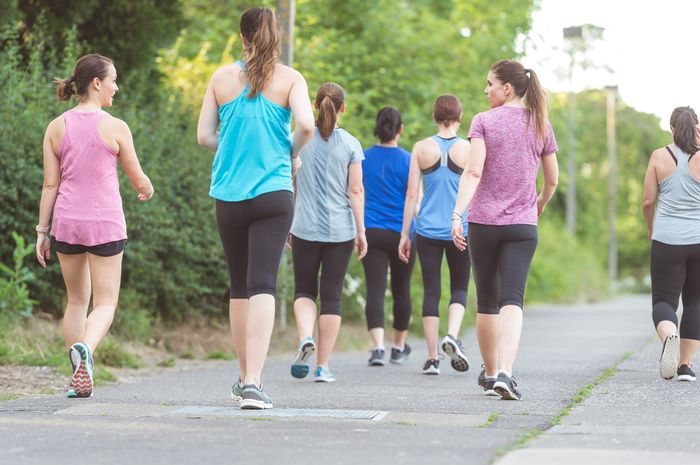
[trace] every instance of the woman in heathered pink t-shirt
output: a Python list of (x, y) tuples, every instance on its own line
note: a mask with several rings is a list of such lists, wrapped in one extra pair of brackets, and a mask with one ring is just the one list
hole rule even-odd
[[(469, 229), (468, 242), (477, 294), (477, 335), (484, 365), (478, 381), (487, 395), (498, 395), (507, 400), (519, 400), (521, 396), (512, 373), (521, 336), (523, 299), (528, 272), (537, 244), (537, 220), (554, 193), (558, 182), (557, 147), (555, 138), (548, 120), (545, 96), (535, 72), (515, 61), (503, 60), (494, 64), (488, 74), (485, 92), (492, 110), (477, 114), (473, 119), (469, 133), (471, 152), (467, 168), (462, 175), (452, 218), (452, 234), (455, 244), (462, 249), (467, 245), (462, 235), (462, 215), (469, 206)], [(536, 179), (541, 164), (543, 169), (544, 183), (542, 192), (537, 196)]]
[[(78, 60), (72, 77), (58, 82), (56, 98), (67, 101), (77, 94), (78, 104), (49, 123), (43, 144), (44, 179), (37, 230), (36, 255), (41, 267), (46, 267), (52, 244), (57, 254), (67, 291), (67, 303), (62, 325), (62, 330), (73, 371), (67, 397), (90, 397), (93, 389), (93, 365), (92, 352), (105, 336), (113, 320), (120, 287), (122, 257), (127, 238), (116, 164), (119, 160), (140, 200), (150, 200), (154, 191), (150, 181), (140, 167), (129, 128), (124, 122), (109, 115), (101, 107), (111, 107), (113, 96), (118, 91), (116, 70), (111, 59), (95, 54), (88, 54)], [(88, 317), (91, 294), (93, 307)]]

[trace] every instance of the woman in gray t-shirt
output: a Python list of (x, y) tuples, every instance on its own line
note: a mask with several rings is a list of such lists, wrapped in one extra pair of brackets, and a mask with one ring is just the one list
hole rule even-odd
[(296, 198), (294, 218), (291, 230), (291, 242), (295, 282), (295, 295), (294, 310), (299, 341), (298, 351), (291, 367), (291, 375), (303, 379), (309, 372), (308, 360), (316, 349), (313, 333), (317, 312), (316, 300), (319, 293), (319, 270), (320, 274), (320, 315), (318, 319), (318, 344), (317, 367), (314, 373), (316, 382), (332, 382), (336, 379), (329, 369), (328, 362), (339, 332), (341, 320), (340, 304), (345, 274), (354, 247), (361, 260), (367, 251), (364, 221), (364, 193), (362, 179), (363, 150), (358, 140), (343, 129), (337, 127), (338, 115), (345, 111), (344, 91), (338, 84), (325, 83), (318, 91), (314, 105), (319, 111), (313, 138), (300, 153), (302, 165), (296, 176)]

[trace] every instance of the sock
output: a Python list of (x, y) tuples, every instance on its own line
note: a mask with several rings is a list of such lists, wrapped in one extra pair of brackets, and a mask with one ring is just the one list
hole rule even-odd
[(509, 377), (507, 378), (512, 378), (512, 373), (508, 371), (504, 370), (499, 370), (499, 374), (502, 373)]

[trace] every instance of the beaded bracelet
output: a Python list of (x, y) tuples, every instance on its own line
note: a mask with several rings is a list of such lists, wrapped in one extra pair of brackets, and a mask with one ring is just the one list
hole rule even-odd
[(48, 233), (49, 231), (49, 226), (42, 226), (38, 225), (35, 227), (35, 231), (39, 233)]

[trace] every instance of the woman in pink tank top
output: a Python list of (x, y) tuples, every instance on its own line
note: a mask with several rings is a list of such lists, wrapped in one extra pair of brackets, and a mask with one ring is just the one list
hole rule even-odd
[[(62, 330), (73, 371), (67, 397), (90, 397), (93, 389), (93, 365), (92, 352), (105, 336), (113, 320), (120, 288), (122, 259), (127, 237), (116, 164), (119, 160), (140, 200), (148, 201), (154, 192), (151, 182), (140, 167), (129, 128), (124, 122), (109, 115), (101, 107), (111, 107), (113, 96), (118, 91), (116, 70), (111, 59), (95, 54), (88, 54), (78, 60), (72, 77), (57, 82), (57, 99), (67, 101), (76, 93), (79, 104), (48, 124), (43, 143), (44, 177), (37, 231), (36, 253), (39, 263), (45, 268), (53, 244), (58, 257), (67, 292), (67, 304), (62, 325)], [(91, 294), (93, 307), (88, 317), (88, 310)]]

